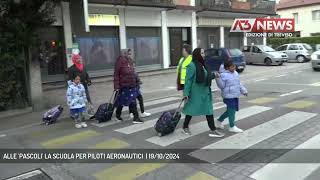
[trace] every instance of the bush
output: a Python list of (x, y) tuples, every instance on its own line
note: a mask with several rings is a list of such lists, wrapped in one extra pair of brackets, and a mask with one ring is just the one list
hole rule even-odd
[(310, 45), (315, 49), (316, 44), (320, 44), (320, 36), (316, 36), (312, 37), (301, 37), (283, 38), (269, 38), (267, 39), (267, 43), (268, 45), (272, 45), (273, 48), (275, 48), (284, 44), (293, 43), (306, 43)]

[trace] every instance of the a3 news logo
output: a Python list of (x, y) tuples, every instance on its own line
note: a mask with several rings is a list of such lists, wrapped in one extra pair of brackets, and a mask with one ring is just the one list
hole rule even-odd
[(293, 18), (277, 18), (269, 19), (261, 18), (257, 18), (255, 19), (235, 19), (235, 20), (230, 31), (231, 32), (235, 32), (264, 33), (287, 33), (294, 32), (295, 27), (295, 23)]

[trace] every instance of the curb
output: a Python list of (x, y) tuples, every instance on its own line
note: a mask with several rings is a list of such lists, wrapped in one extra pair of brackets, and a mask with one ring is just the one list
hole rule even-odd
[(0, 112), (0, 120), (3, 119), (15, 116), (20, 116), (25, 114), (32, 113), (33, 111), (32, 107), (26, 107), (28, 108), (21, 109), (17, 109), (11, 110)]

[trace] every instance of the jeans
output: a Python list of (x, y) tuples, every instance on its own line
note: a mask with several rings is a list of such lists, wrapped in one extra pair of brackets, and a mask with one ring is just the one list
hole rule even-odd
[[(208, 125), (211, 131), (215, 131), (216, 129), (214, 121), (214, 116), (212, 115), (206, 115), (206, 120), (207, 118)], [(189, 127), (190, 120), (192, 119), (192, 116), (188, 115), (186, 115), (183, 127), (185, 129)]]
[(229, 124), (231, 128), (235, 126), (234, 121), (235, 123), (235, 116), (236, 110), (235, 110), (231, 108), (227, 108), (227, 109), (218, 119), (218, 121), (223, 122), (227, 117), (229, 120)]

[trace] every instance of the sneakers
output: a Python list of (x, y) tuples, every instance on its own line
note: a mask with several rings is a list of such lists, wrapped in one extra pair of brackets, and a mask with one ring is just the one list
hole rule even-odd
[(84, 122), (82, 122), (81, 125), (84, 129), (85, 128), (87, 127), (87, 124)]
[(138, 118), (139, 119), (134, 119), (133, 122), (135, 124), (141, 124), (145, 122), (143, 121), (142, 120)]
[(184, 133), (188, 135), (191, 135), (191, 130), (190, 132), (189, 128), (184, 128), (183, 130), (183, 134)]
[(76, 125), (75, 123), (75, 127), (78, 129), (83, 127), (82, 126), (81, 123), (77, 123)]
[(211, 131), (209, 134), (210, 137), (223, 137), (224, 135), (224, 134), (216, 130), (215, 131)]
[(242, 133), (243, 131), (243, 130), (235, 126), (231, 128), (229, 128), (230, 133), (231, 132), (236, 133)]
[(84, 122), (80, 123), (75, 124), (75, 126), (78, 130), (80, 128), (84, 128), (88, 127), (86, 123)]
[(133, 113), (130, 113), (129, 116), (130, 120), (134, 119), (134, 117)]
[(216, 120), (216, 127), (220, 129), (224, 129), (224, 127), (223, 123), (218, 120), (217, 122)]
[(142, 118), (147, 117), (151, 115), (151, 113), (143, 112), (145, 113), (141, 113), (140, 115)]

